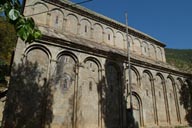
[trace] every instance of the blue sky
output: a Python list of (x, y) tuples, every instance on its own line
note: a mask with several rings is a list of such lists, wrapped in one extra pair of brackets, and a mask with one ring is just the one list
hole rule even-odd
[[(125, 24), (125, 12), (128, 11), (128, 24), (132, 27), (147, 34), (164, 43), (165, 43), (167, 48), (186, 49), (192, 49), (192, 0), (94, 0), (90, 2), (80, 5), (94, 11), (104, 15)], [(73, 2), (80, 2), (84, 0), (70, 0)]]

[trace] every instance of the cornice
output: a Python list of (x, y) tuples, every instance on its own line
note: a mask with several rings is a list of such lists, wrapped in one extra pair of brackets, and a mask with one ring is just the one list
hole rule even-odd
[[(121, 52), (114, 50), (113, 51), (111, 50), (107, 51), (101, 48), (96, 48), (97, 46), (92, 47), (84, 45), (84, 43), (79, 43), (65, 40), (60, 38), (44, 35), (43, 36), (41, 40), (38, 40), (39, 42), (46, 43), (50, 44), (51, 42), (51, 45), (55, 44), (65, 48), (73, 50), (98, 56), (107, 58), (112, 59), (116, 58), (117, 61), (126, 62), (127, 58), (127, 54), (125, 52)], [(191, 74), (176, 70), (168, 67), (169, 65), (165, 63), (157, 64), (155, 64), (155, 60), (153, 63), (145, 61), (140, 58), (135, 58), (133, 57), (135, 56), (131, 57), (131, 64), (135, 65), (136, 66), (142, 67), (155, 70), (166, 73), (174, 75), (174, 74), (177, 75), (181, 76), (190, 77), (192, 76)], [(108, 49), (110, 49), (109, 47)]]

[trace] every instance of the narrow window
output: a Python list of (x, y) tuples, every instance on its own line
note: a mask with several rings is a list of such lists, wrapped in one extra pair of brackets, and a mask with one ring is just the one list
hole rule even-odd
[(85, 33), (87, 33), (87, 25), (85, 25)]
[(146, 47), (144, 47), (144, 51), (146, 54), (147, 50)]
[(161, 92), (159, 90), (159, 97), (161, 97)]
[(110, 34), (108, 34), (108, 40), (110, 40)]
[(90, 81), (89, 84), (89, 91), (92, 91), (92, 81)]
[(69, 59), (68, 61), (68, 57), (65, 57), (64, 60), (65, 63), (68, 63)]
[(148, 91), (147, 89), (146, 91), (146, 95), (149, 96)]
[(92, 63), (91, 61), (89, 65), (90, 67), (91, 69), (92, 67)]
[(55, 24), (58, 24), (59, 16), (58, 18), (58, 14), (56, 17)]

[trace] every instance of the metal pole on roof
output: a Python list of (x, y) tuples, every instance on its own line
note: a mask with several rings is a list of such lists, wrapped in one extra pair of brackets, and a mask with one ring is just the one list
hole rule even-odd
[(130, 108), (132, 113), (132, 106), (133, 108), (132, 99), (132, 89), (131, 85), (132, 81), (130, 80), (132, 80), (131, 75), (131, 69), (130, 54), (130, 43), (128, 37), (128, 31), (129, 33), (128, 28), (128, 15), (129, 14), (125, 13), (126, 21), (126, 33), (127, 47), (127, 55), (128, 59), (127, 57), (128, 61), (128, 77), (127, 92), (127, 99), (130, 94)]

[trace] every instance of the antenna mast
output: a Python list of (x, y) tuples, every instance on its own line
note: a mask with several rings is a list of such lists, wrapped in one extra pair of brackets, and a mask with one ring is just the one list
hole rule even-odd
[(130, 55), (130, 43), (128, 37), (128, 15), (129, 14), (125, 13), (126, 21), (126, 33), (127, 47), (128, 53), (127, 51), (128, 56), (127, 54), (128, 59), (127, 57), (128, 61), (128, 76), (129, 80), (128, 78), (127, 92), (127, 99), (129, 94), (130, 94), (130, 108), (132, 112), (132, 106), (133, 108), (132, 103), (132, 91), (131, 84), (132, 82), (131, 79), (132, 81), (131, 76), (131, 70)]

